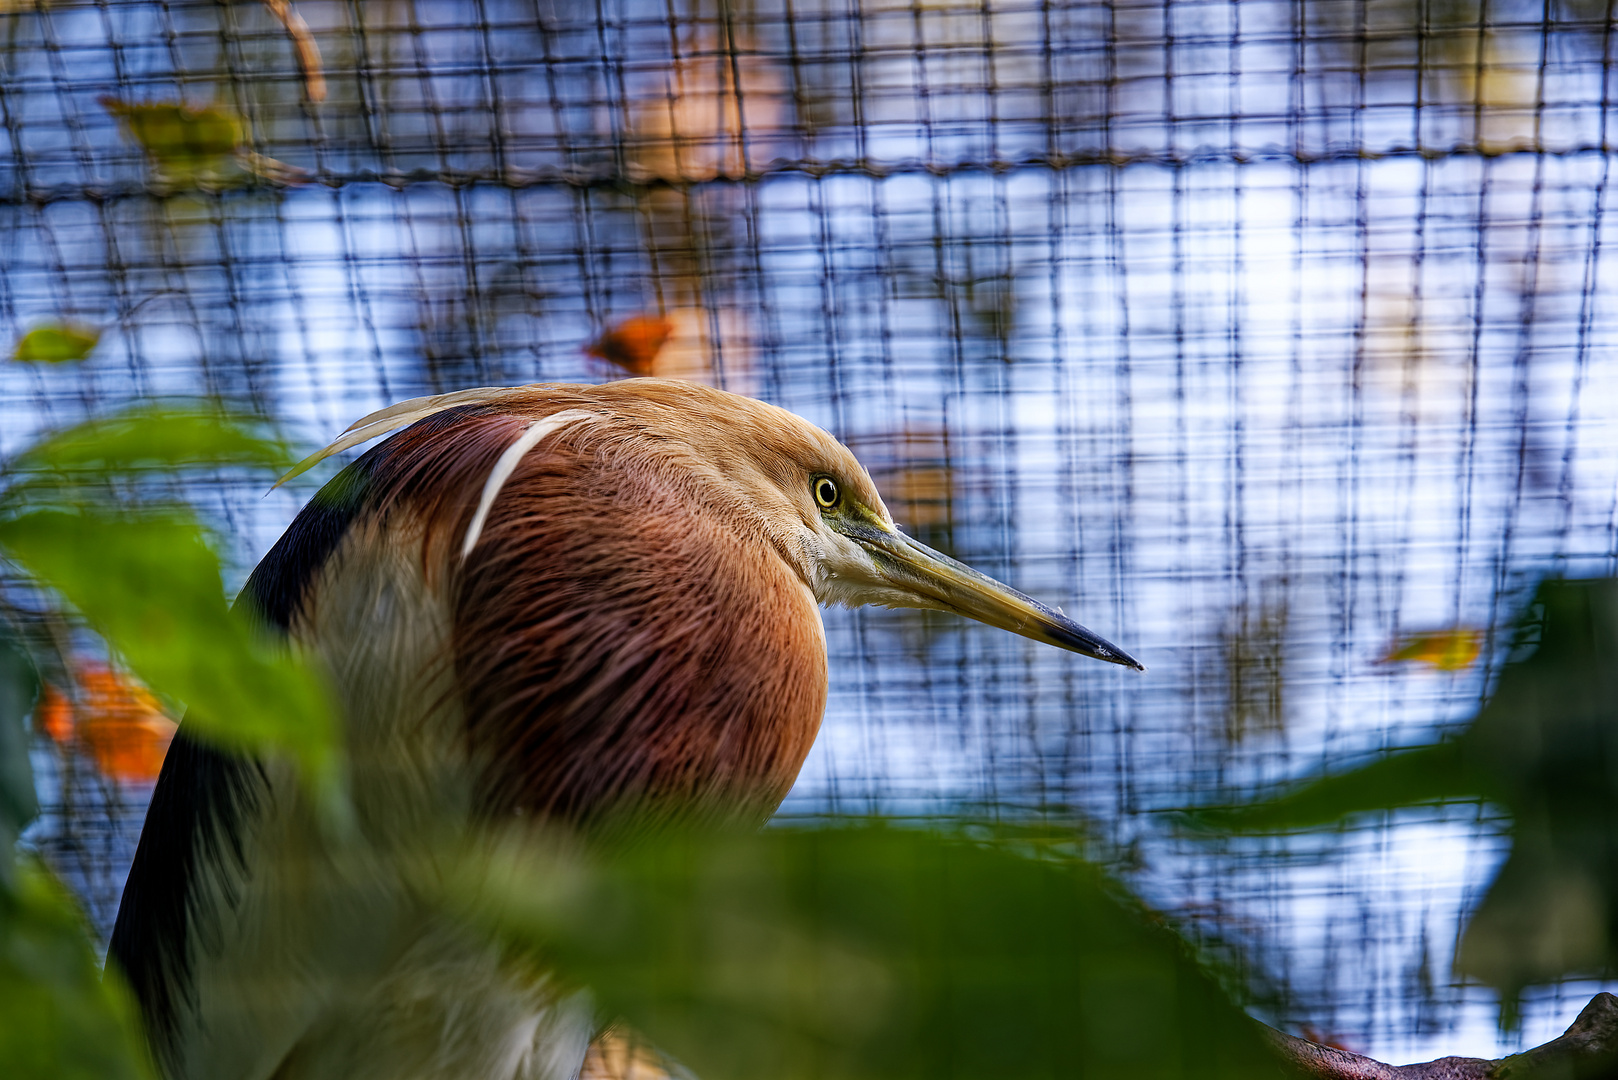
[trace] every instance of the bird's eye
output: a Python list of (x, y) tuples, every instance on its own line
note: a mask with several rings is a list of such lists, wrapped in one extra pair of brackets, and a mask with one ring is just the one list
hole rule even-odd
[(838, 487), (830, 478), (820, 477), (813, 481), (812, 489), (817, 503), (823, 508), (829, 509), (836, 506), (840, 498), (840, 493)]

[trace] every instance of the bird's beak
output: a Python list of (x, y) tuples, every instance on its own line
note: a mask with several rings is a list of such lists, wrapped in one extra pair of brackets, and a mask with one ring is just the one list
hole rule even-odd
[(859, 544), (872, 556), (888, 586), (917, 597), (920, 605), (955, 612), (968, 618), (1079, 654), (1144, 671), (1145, 667), (1124, 651), (1042, 603), (880, 523), (862, 522), (843, 524), (838, 530)]

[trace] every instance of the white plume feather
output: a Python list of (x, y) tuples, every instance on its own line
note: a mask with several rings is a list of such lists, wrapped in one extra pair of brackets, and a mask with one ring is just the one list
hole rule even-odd
[(468, 557), (475, 547), (495, 499), (524, 456), (545, 437), (563, 427), (579, 421), (597, 419), (595, 414), (581, 410), (565, 410), (531, 423), (524, 431), (503, 453), (491, 471), (485, 483), (479, 505), (466, 534), (461, 555), (463, 560)]
[(508, 397), (531, 394), (539, 384), (517, 387), (479, 387), (438, 395), (409, 399), (371, 413), (357, 421), (330, 444), (301, 461), (277, 481), (272, 490), (307, 471), (328, 457), (437, 413), (460, 406), (496, 403)]

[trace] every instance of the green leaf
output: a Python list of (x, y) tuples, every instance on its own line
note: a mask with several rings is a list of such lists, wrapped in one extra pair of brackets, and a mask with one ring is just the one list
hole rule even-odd
[(46, 870), (31, 860), (19, 865), (15, 887), (0, 888), (0, 1057), (7, 1080), (140, 1080), (151, 1075), (138, 1030), (133, 1002), (115, 975), (102, 980), (84, 923), (69, 893)]
[(1073, 857), (1042, 852), (1055, 838), (1002, 834), (989, 843), (957, 833), (860, 823), (823, 829), (774, 829), (748, 836), (661, 835), (595, 865), (538, 857), (519, 844), (479, 872), (461, 866), (436, 878), (454, 906), (588, 987), (608, 1016), (622, 1018), (705, 1080), (927, 1077), (1248, 1078), (1281, 1074), (1254, 1025), (1190, 957), (1183, 943), (1099, 870)]
[(1354, 770), (1324, 776), (1278, 792), (1247, 806), (1196, 810), (1187, 816), (1187, 824), (1198, 830), (1241, 832), (1298, 830), (1322, 827), (1351, 815), (1423, 803), (1480, 797), (1489, 784), (1475, 772), (1460, 741), (1448, 741), (1387, 755)]
[(245, 751), (283, 751), (298, 761), (311, 784), (329, 792), (337, 781), (337, 730), (327, 686), (312, 668), (273, 646), (247, 616), (228, 610), (222, 591), (219, 561), (199, 524), (182, 509), (123, 514), (86, 505), (74, 511), (38, 510), (0, 521), (0, 547), (40, 582), (56, 590), (78, 610), (149, 688), (185, 702), (187, 730), (225, 747)]
[(104, 476), (154, 469), (177, 469), (239, 465), (282, 471), (291, 457), (286, 447), (261, 419), (224, 413), (200, 404), (173, 406), (142, 405), (113, 416), (90, 421), (46, 437), (11, 460), (7, 471), (17, 474), (48, 472)]
[(124, 102), (110, 96), (103, 96), (97, 101), (119, 120), (129, 137), (140, 145), (164, 180), (189, 185), (232, 178), (243, 172), (234, 155), (246, 140), (247, 128), (241, 117), (226, 106), (193, 106), (180, 102)]
[(1503, 989), (1509, 1006), (1519, 988), (1576, 973), (1601, 973), (1618, 967), (1618, 580), (1548, 581), (1541, 586), (1517, 635), (1528, 655), (1503, 671), (1497, 690), (1463, 737), (1492, 793), (1512, 816), (1513, 851), (1464, 931), (1457, 953), (1457, 970)]
[(61, 363), (84, 360), (99, 342), (100, 330), (82, 325), (61, 323), (47, 323), (34, 327), (18, 340), (14, 350), (14, 359), (24, 362)]
[(1517, 653), (1502, 671), (1494, 695), (1460, 737), (1289, 788), (1244, 809), (1199, 812), (1192, 821), (1206, 826), (1239, 830), (1291, 829), (1320, 825), (1354, 812), (1456, 798), (1487, 799), (1505, 808), (1511, 816), (1512, 852), (1461, 935), (1455, 968), (1502, 990), (1503, 1018), (1509, 1023), (1521, 988), (1575, 974), (1601, 974), (1618, 968), (1618, 579), (1545, 581), (1516, 631)]

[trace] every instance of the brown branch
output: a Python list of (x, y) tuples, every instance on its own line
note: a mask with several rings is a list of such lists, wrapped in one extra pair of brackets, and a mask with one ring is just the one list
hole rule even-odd
[(1593, 997), (1561, 1037), (1522, 1053), (1495, 1060), (1458, 1057), (1447, 1057), (1424, 1063), (1393, 1066), (1342, 1050), (1324, 1046), (1265, 1027), (1266, 1034), (1284, 1060), (1302, 1075), (1320, 1080), (1525, 1080), (1536, 1076), (1586, 1080), (1618, 1079), (1618, 997), (1604, 992)]
[(327, 87), (323, 72), (322, 58), (316, 40), (306, 22), (292, 8), (289, 0), (263, 0), (267, 9), (282, 23), (292, 41), (304, 80), (307, 98), (312, 102), (318, 103), (324, 101), (327, 95)]

